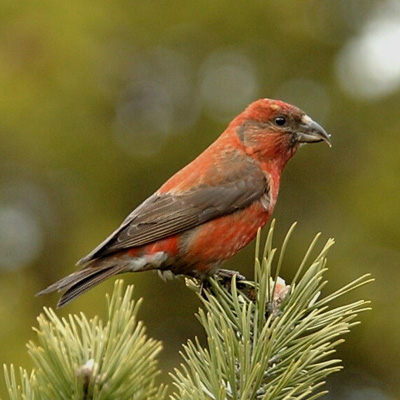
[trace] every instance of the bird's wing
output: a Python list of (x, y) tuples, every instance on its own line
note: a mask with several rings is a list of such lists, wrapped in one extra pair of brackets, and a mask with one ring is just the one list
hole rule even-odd
[(243, 163), (242, 168), (226, 172), (228, 176), (217, 186), (211, 186), (204, 184), (199, 185), (192, 189), (181, 194), (156, 192), (135, 209), (125, 220), (118, 229), (90, 253), (78, 262), (78, 266), (93, 259), (125, 249), (144, 245), (185, 231), (193, 228), (212, 219), (232, 213), (249, 205), (262, 196), (269, 202), (269, 192), (268, 179), (258, 166), (251, 162)]

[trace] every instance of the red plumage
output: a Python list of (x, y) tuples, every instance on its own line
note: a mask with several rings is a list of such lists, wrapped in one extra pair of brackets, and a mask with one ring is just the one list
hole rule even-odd
[(329, 136), (322, 127), (296, 107), (278, 100), (262, 99), (251, 104), (233, 120), (219, 138), (194, 160), (174, 175), (157, 191), (133, 211), (115, 232), (78, 263), (84, 267), (53, 284), (38, 294), (66, 290), (59, 303), (60, 307), (102, 281), (115, 274), (157, 269), (164, 273), (170, 270), (174, 275), (182, 274), (204, 279), (217, 272), (222, 262), (234, 255), (254, 238), (259, 228), (265, 225), (272, 213), (277, 199), (282, 170), (301, 144), (324, 141), (330, 144)]

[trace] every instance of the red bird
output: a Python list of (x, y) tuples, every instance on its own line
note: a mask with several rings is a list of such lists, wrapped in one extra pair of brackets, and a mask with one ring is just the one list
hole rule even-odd
[(219, 138), (194, 160), (174, 175), (152, 195), (134, 210), (113, 233), (91, 252), (77, 263), (82, 269), (75, 272), (53, 284), (38, 294), (66, 290), (57, 306), (62, 306), (99, 283), (116, 274), (158, 269), (162, 275), (189, 275), (203, 280), (219, 271), (222, 262), (234, 255), (254, 238), (259, 228), (265, 225), (272, 213), (277, 199), (282, 171), (288, 161), (302, 144), (324, 141), (330, 145), (330, 137), (324, 129), (298, 108), (278, 100), (261, 99), (251, 104), (233, 120)]

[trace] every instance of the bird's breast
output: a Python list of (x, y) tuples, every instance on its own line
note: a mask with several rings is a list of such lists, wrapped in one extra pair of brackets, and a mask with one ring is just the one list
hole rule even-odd
[(271, 208), (265, 208), (261, 199), (243, 209), (239, 210), (231, 214), (214, 219), (197, 227), (182, 235), (180, 246), (180, 252), (185, 263), (199, 269), (203, 269), (212, 268), (214, 265), (231, 257), (250, 242), (256, 235), (259, 228), (265, 225), (269, 218), (272, 211)]

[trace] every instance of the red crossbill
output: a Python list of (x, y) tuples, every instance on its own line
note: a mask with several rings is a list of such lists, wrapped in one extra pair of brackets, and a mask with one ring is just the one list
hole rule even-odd
[(324, 141), (330, 145), (330, 137), (323, 128), (298, 108), (278, 100), (261, 99), (251, 104), (233, 120), (219, 138), (194, 160), (175, 174), (152, 195), (136, 208), (109, 237), (76, 264), (82, 268), (48, 287), (39, 294), (65, 290), (57, 306), (62, 306), (111, 276), (126, 272), (135, 272), (158, 269), (162, 274), (186, 275), (204, 280), (209, 276), (217, 273), (222, 263), (248, 244), (255, 236), (258, 229), (267, 223), (276, 204), (282, 171), (288, 161), (302, 144)]

